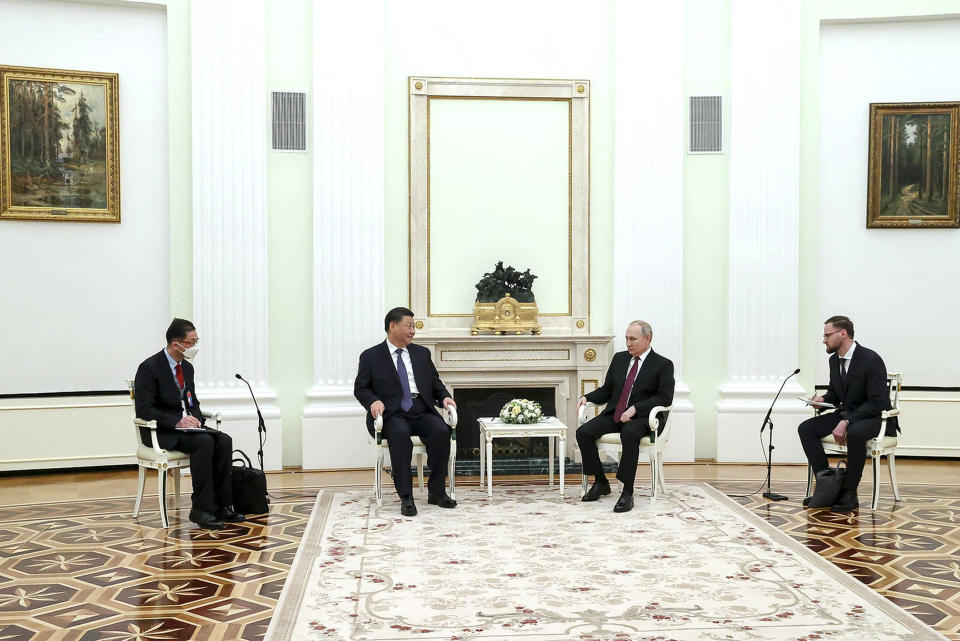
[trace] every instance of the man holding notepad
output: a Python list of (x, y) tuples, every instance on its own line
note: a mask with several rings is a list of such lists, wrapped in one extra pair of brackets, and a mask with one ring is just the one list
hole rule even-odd
[[(831, 510), (837, 512), (847, 512), (859, 507), (857, 492), (866, 458), (866, 442), (878, 436), (881, 426), (881, 411), (891, 409), (888, 390), (886, 365), (878, 354), (854, 341), (854, 325), (847, 316), (832, 316), (824, 324), (823, 342), (830, 357), (829, 362), (830, 373), (828, 391), (822, 396), (814, 396), (810, 401), (813, 406), (826, 404), (835, 407), (836, 411), (822, 414), (806, 420), (799, 425), (798, 431), (805, 454), (815, 474), (827, 469), (829, 464), (820, 439), (832, 433), (838, 444), (847, 446), (847, 470), (841, 493)], [(895, 435), (897, 430), (896, 418), (891, 418), (887, 425), (888, 435)]]

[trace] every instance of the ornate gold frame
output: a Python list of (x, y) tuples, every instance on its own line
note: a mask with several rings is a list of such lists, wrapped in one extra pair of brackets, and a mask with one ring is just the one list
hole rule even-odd
[[(960, 228), (960, 122), (960, 102), (939, 102), (935, 103), (870, 103), (870, 114), (867, 228)], [(943, 183), (941, 189), (946, 197), (946, 213), (942, 215), (924, 212), (922, 205), (913, 204), (916, 196), (908, 200), (905, 186), (899, 201), (903, 214), (881, 214), (884, 190), (890, 185), (887, 178), (891, 173), (890, 153), (883, 150), (887, 141), (887, 150), (891, 150), (890, 139), (899, 142), (900, 136), (892, 129), (897, 126), (895, 120), (891, 120), (889, 129), (884, 121), (885, 117), (925, 116), (944, 115), (949, 117), (949, 130), (945, 132), (946, 144), (939, 158), (932, 154), (932, 147), (927, 143), (928, 158), (939, 163), (944, 175), (936, 177)], [(934, 184), (928, 179), (928, 184)]]
[[(54, 221), (99, 222), (120, 222), (119, 128), (118, 74), (69, 70), (6, 66), (0, 66), (0, 219)], [(23, 80), (50, 83), (92, 85), (102, 87), (104, 91), (105, 123), (105, 153), (106, 207), (32, 206), (13, 204), (13, 181), (11, 143), (10, 80)]]

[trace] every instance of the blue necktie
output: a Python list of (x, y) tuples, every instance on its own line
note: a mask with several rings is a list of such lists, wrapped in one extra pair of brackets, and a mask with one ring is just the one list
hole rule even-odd
[(402, 349), (396, 349), (397, 360), (396, 361), (397, 371), (400, 379), (403, 396), (400, 406), (403, 411), (409, 411), (412, 407), (413, 403), (409, 384), (407, 371), (402, 358)]

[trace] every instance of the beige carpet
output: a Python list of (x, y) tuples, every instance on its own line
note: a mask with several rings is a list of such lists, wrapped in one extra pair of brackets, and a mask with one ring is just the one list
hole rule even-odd
[(325, 491), (320, 494), (265, 639), (271, 641), (338, 639), (387, 641), (413, 639), (489, 640), (496, 639), (606, 641), (734, 639), (855, 640), (941, 639), (945, 638), (707, 485), (674, 485), (654, 504), (638, 494), (636, 508), (627, 514), (613, 514), (614, 496), (588, 505), (569, 493), (563, 501), (547, 487), (497, 487), (492, 498), (474, 487), (459, 490), (456, 510), (442, 510), (418, 499), (418, 517), (400, 517), (398, 502), (387, 501), (380, 509), (365, 491)]

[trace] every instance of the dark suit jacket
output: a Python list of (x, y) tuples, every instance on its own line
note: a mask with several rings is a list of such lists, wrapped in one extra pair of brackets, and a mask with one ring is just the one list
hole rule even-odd
[[(646, 421), (650, 411), (657, 406), (672, 406), (675, 385), (674, 368), (672, 361), (651, 350), (640, 367), (632, 389), (628, 398), (628, 407), (632, 406), (636, 408), (636, 415), (634, 419)], [(585, 395), (587, 400), (597, 405), (607, 403), (600, 415), (614, 415), (632, 359), (628, 351), (622, 351), (615, 354), (608, 369), (603, 386)], [(664, 424), (665, 417), (661, 415), (661, 430)]]
[[(874, 351), (857, 343), (846, 375), (841, 383), (840, 373), (840, 359), (837, 353), (832, 354), (829, 359), (830, 378), (828, 390), (823, 396), (825, 402), (836, 405), (841, 416), (851, 423), (866, 419), (881, 420), (881, 411), (891, 409), (886, 367), (881, 357)], [(895, 435), (899, 430), (897, 417), (893, 417), (887, 421), (887, 435)]]
[[(367, 411), (367, 429), (373, 432), (373, 419), (369, 412), (371, 404), (380, 399), (385, 405), (384, 420), (401, 411), (402, 389), (394, 358), (391, 354), (389, 345), (385, 341), (362, 352), (359, 359), (358, 373), (355, 380), (354, 395)], [(432, 409), (450, 396), (433, 363), (428, 349), (411, 343), (408, 347), (415, 381), (422, 400)]]
[[(175, 427), (182, 417), (183, 404), (180, 393), (163, 350), (141, 362), (138, 368), (135, 379), (135, 409), (137, 417), (144, 420), (156, 420), (158, 440), (161, 447), (168, 448), (174, 447), (177, 437)], [(189, 391), (193, 400), (192, 406), (186, 409), (202, 423), (204, 422), (194, 385), (194, 368), (185, 358), (181, 362), (185, 386), (184, 398)], [(151, 445), (148, 428), (141, 428), (141, 437), (145, 445)]]

